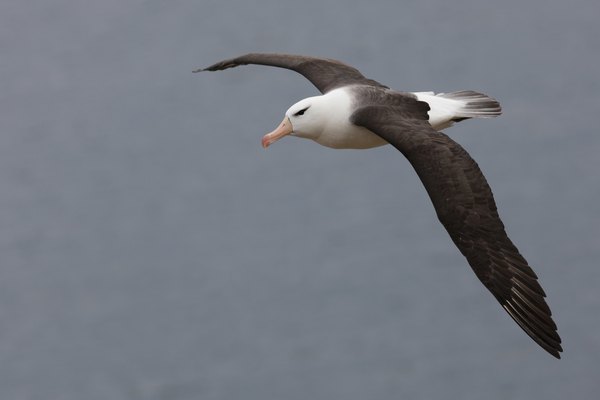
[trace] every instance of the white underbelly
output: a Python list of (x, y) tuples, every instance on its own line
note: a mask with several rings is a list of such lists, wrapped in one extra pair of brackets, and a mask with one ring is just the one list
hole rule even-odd
[(343, 126), (338, 125), (333, 129), (328, 129), (325, 134), (320, 135), (316, 140), (316, 142), (324, 146), (337, 149), (364, 149), (382, 146), (389, 143), (384, 139), (365, 128), (350, 124), (343, 124)]

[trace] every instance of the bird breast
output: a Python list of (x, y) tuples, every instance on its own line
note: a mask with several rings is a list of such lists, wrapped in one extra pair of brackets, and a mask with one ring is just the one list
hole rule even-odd
[(353, 99), (352, 94), (347, 87), (336, 89), (331, 91), (322, 96), (321, 100), (325, 106), (321, 108), (326, 111), (323, 120), (327, 121), (324, 125), (322, 132), (314, 141), (324, 146), (337, 149), (364, 149), (378, 147), (387, 144), (386, 141), (366, 128), (354, 125), (350, 120), (353, 109), (352, 110)]

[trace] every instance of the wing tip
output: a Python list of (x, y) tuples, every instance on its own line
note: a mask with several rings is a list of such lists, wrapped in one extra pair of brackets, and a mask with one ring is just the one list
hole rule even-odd
[(199, 68), (192, 71), (192, 73), (195, 73), (207, 71), (215, 71), (222, 70), (233, 67), (234, 66), (221, 66), (220, 64), (216, 64), (205, 68)]
[(199, 68), (192, 71), (192, 73), (196, 73), (206, 71), (216, 71), (223, 70), (236, 67), (236, 66), (245, 64), (245, 63), (237, 61), (236, 60), (238, 59), (230, 59), (228, 60), (221, 61), (217, 63), (216, 63), (204, 68)]
[(543, 349), (551, 355), (557, 359), (561, 359), (561, 352), (563, 352), (563, 349), (560, 343), (556, 345), (557, 346), (551, 347), (542, 346)]
[[(502, 305), (505, 310), (524, 332), (542, 348), (551, 355), (558, 359), (562, 359), (560, 353), (563, 352), (562, 341), (556, 328), (552, 329), (546, 329), (538, 325), (535, 321), (535, 319), (531, 320), (531, 316), (525, 314), (517, 308), (515, 308), (516, 304), (512, 304), (508, 302)], [(547, 315), (548, 319), (552, 321), (552, 325), (556, 326), (550, 315)]]

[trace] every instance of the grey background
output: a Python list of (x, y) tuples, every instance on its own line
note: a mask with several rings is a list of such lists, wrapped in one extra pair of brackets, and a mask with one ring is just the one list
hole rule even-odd
[[(314, 1), (79, 1), (0, 1), (0, 398), (5, 399), (475, 399), (594, 398), (599, 391), (600, 329), (599, 132), (600, 4), (596, 1)], [(403, 91), (477, 89), (498, 98), (505, 114), (498, 119), (464, 122), (447, 132), (469, 150), (488, 177), (509, 233), (540, 276), (565, 344), (564, 360), (557, 361), (536, 346), (511, 320), (478, 281), (437, 220), (431, 204), (408, 162), (391, 147), (362, 151), (336, 151), (290, 137), (263, 151), (259, 139), (276, 125), (289, 105), (317, 91), (299, 75), (282, 70), (251, 66), (220, 73), (191, 74), (192, 69), (250, 51), (278, 51), (333, 57), (355, 65), (366, 75)]]

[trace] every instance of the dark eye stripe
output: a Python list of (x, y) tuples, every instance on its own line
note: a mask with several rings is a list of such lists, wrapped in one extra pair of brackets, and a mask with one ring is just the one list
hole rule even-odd
[(309, 107), (307, 107), (303, 109), (298, 111), (299, 112), (294, 113), (294, 116), (302, 116)]

